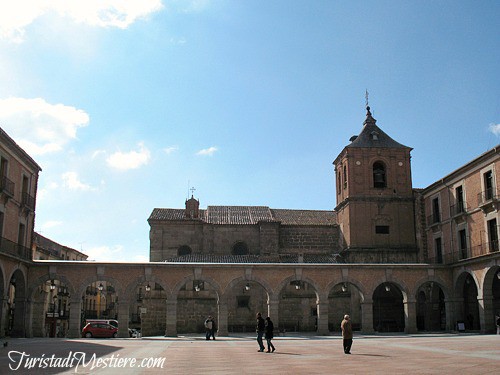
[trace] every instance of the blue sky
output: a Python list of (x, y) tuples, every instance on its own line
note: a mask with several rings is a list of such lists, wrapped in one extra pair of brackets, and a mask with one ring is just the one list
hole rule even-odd
[(0, 2), (0, 125), (43, 167), (39, 180), (35, 229), (53, 240), (89, 254), (92, 260), (141, 261), (149, 260), (149, 227), (146, 221), (154, 207), (183, 208), (191, 186), (203, 209), (208, 205), (263, 205), (275, 208), (332, 210), (336, 204), (332, 162), (353, 135), (360, 133), (365, 116), (365, 89), (377, 124), (395, 140), (412, 148), (413, 187), (425, 187), (499, 143), (500, 127), (500, 34), (498, 24), (500, 1), (210, 1), (125, 0), (79, 1), (18, 0)]

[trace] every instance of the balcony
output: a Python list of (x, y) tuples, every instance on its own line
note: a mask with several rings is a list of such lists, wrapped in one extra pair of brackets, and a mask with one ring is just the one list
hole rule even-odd
[(497, 192), (490, 188), (478, 194), (478, 207), (482, 209), (485, 213), (493, 211), (498, 209), (499, 197), (500, 196), (495, 193)]
[(0, 236), (0, 252), (6, 254), (18, 257), (25, 260), (31, 260), (31, 250), (24, 246), (14, 242)]
[(5, 176), (4, 176), (0, 178), (0, 192), (11, 198), (14, 196), (14, 190), (15, 184), (9, 179)]
[(440, 223), (441, 221), (441, 214), (439, 213), (434, 213), (434, 214), (427, 216), (427, 225), (428, 227), (432, 227)]
[(21, 200), (22, 206), (23, 206), (31, 211), (34, 211), (35, 209), (35, 198), (27, 193), (23, 192), (25, 193), (22, 193), (22, 202)]
[(451, 216), (455, 221), (460, 222), (464, 221), (467, 215), (467, 207), (465, 203), (463, 202), (459, 202), (456, 204), (451, 206), (450, 209)]

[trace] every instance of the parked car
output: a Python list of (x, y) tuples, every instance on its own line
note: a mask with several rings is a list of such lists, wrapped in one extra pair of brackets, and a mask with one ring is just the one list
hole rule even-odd
[(109, 324), (118, 328), (118, 321), (113, 319), (86, 319), (85, 323), (105, 323)]
[(111, 337), (116, 338), (118, 329), (112, 325), (105, 323), (87, 323), (82, 330), (82, 337), (90, 338), (93, 337)]

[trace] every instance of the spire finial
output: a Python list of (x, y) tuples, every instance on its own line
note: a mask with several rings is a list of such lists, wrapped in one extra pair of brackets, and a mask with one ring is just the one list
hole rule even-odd
[(366, 88), (365, 91), (365, 100), (366, 106), (368, 109), (369, 103), (368, 97), (369, 99), (369, 94)]
[(192, 197), (193, 199), (194, 195), (194, 191), (197, 190), (193, 187), (192, 186), (189, 190), (191, 191)]

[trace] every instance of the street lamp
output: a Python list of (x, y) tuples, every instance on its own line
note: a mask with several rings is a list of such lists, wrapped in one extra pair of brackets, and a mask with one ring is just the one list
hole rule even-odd
[(56, 286), (53, 279), (52, 281), (51, 279), (50, 289), (51, 291), (55, 290)]
[(344, 283), (342, 286), (342, 292), (346, 292), (347, 290), (347, 286), (348, 288), (347, 283)]
[(145, 286), (145, 291), (148, 292), (151, 290), (151, 287), (149, 283)]
[(98, 289), (101, 293), (103, 291), (104, 287), (102, 283), (100, 283), (98, 287)]
[(245, 290), (248, 291), (250, 290), (250, 285), (248, 282), (245, 286)]

